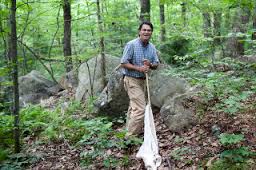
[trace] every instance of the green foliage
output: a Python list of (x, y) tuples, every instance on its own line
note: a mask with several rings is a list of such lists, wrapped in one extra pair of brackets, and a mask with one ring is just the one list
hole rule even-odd
[(1, 146), (0, 148), (0, 163), (1, 163), (8, 158), (9, 153), (10, 154), (9, 150), (5, 149), (4, 150)]
[(81, 119), (76, 120), (73, 116), (74, 114), (79, 112), (83, 109), (79, 102), (74, 102), (68, 103), (62, 102), (64, 103), (60, 103), (54, 111), (48, 110), (44, 108), (37, 105), (27, 107), (21, 111), (21, 127), (23, 135), (32, 135), (37, 136), (40, 134), (41, 138), (45, 140), (59, 140), (64, 138), (72, 142), (77, 142), (84, 133), (85, 129), (83, 127)]
[(124, 155), (124, 156), (120, 158), (113, 156), (115, 155), (110, 155), (109, 150), (115, 148), (124, 149), (132, 146), (133, 145), (138, 145), (142, 143), (142, 140), (138, 138), (134, 137), (127, 139), (124, 138), (125, 134), (125, 132), (116, 132), (112, 130), (112, 122), (109, 122), (107, 119), (103, 118), (94, 118), (96, 119), (89, 120), (83, 123), (86, 128), (88, 132), (88, 133), (84, 134), (84, 135), (78, 143), (78, 145), (87, 145), (85, 146), (92, 148), (88, 151), (83, 152), (80, 154), (81, 160), (81, 165), (88, 168), (90, 165), (95, 164), (100, 161), (106, 168), (113, 168), (122, 166), (127, 165), (129, 161), (127, 155)]
[(220, 155), (220, 159), (215, 162), (214, 163), (210, 168), (210, 170), (233, 169), (236, 170), (244, 170), (249, 169), (250, 165), (250, 161), (249, 161), (251, 157), (255, 156), (255, 153), (251, 152), (249, 148), (247, 147), (239, 146), (238, 144), (242, 141), (244, 140), (244, 135), (240, 134), (231, 134), (223, 133), (219, 135), (220, 141), (220, 143), (223, 145), (224, 149)]
[(244, 135), (240, 134), (236, 135), (237, 134), (233, 134), (221, 133), (223, 134), (219, 134), (221, 135), (219, 136), (221, 144), (225, 146), (229, 145), (233, 145), (238, 143), (244, 140)]
[(5, 113), (0, 113), (0, 137), (1, 135), (0, 140), (0, 148), (4, 148), (12, 146), (14, 143), (12, 130), (13, 128), (13, 123), (14, 119), (13, 116), (9, 115), (8, 115)]
[(186, 154), (192, 151), (191, 150), (189, 147), (180, 147), (182, 148), (177, 148), (172, 151), (170, 155), (171, 157), (172, 158), (176, 160), (181, 160), (185, 154)]
[(238, 148), (229, 150), (226, 150), (221, 153), (221, 159), (225, 159), (229, 162), (235, 163), (240, 162), (240, 163), (245, 162), (247, 161), (249, 157), (253, 155), (253, 152), (250, 151), (248, 147), (242, 147)]
[(51, 112), (48, 111), (42, 107), (41, 107), (37, 105), (31, 105), (21, 110), (20, 114), (20, 118), (22, 133), (24, 135), (37, 135), (48, 126), (48, 123), (52, 116), (51, 117)]
[(180, 63), (185, 60), (187, 59), (186, 55), (188, 52), (189, 40), (183, 37), (174, 37), (173, 39), (168, 41), (165, 43), (161, 45), (160, 44), (159, 50), (161, 51), (161, 55), (167, 63), (172, 64), (176, 64)]
[(252, 165), (253, 161), (250, 160), (250, 158), (255, 157), (255, 153), (250, 151), (248, 147), (238, 147), (240, 148), (230, 149), (224, 150), (220, 155), (220, 159), (215, 162), (214, 163), (210, 168), (210, 170), (220, 170), (224, 169), (237, 170), (245, 170), (250, 169), (250, 167), (254, 165)]
[(86, 109), (87, 113), (92, 113), (93, 111), (94, 105), (93, 104), (97, 98), (94, 96), (90, 96), (88, 100), (86, 105)]
[(8, 156), (8, 160), (4, 161), (1, 165), (1, 167), (0, 165), (1, 170), (21, 170), (28, 165), (32, 164), (36, 162), (41, 158), (33, 156), (27, 154), (19, 153), (15, 154), (11, 154)]
[(247, 109), (248, 106), (243, 105), (244, 100), (245, 101), (255, 92), (256, 82), (254, 78), (255, 71), (253, 68), (252, 64), (244, 64), (235, 61), (229, 58), (225, 58), (216, 62), (217, 65), (228, 65), (232, 70), (229, 72), (223, 72), (211, 70), (209, 66), (209, 60), (204, 61), (199, 63), (190, 63), (185, 66), (173, 68), (167, 71), (166, 74), (168, 74), (180, 77), (184, 77), (189, 80), (192, 85), (198, 85), (203, 87), (199, 94), (205, 103), (214, 104), (212, 108), (215, 111), (225, 112), (231, 115), (235, 114), (240, 111)]

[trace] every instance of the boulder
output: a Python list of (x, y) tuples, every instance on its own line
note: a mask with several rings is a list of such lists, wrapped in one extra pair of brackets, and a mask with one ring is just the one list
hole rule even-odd
[(192, 111), (188, 108), (184, 107), (184, 103), (188, 97), (189, 98), (192, 94), (193, 95), (194, 92), (190, 91), (192, 92), (187, 92), (183, 94), (177, 94), (173, 96), (168, 96), (170, 97), (166, 98), (165, 102), (161, 108), (160, 109), (160, 114), (165, 124), (170, 130), (174, 132), (178, 132), (184, 129), (196, 124), (197, 121)]
[(94, 112), (97, 113), (109, 116), (116, 116), (125, 115), (126, 112), (128, 108), (129, 103), (129, 99), (127, 94), (123, 86), (123, 75), (119, 68), (119, 70), (117, 70), (113, 71), (111, 75), (107, 85), (102, 92), (96, 101), (94, 102), (95, 108)]
[(19, 77), (19, 88), (20, 102), (21, 106), (23, 106), (28, 103), (32, 103), (35, 104), (39, 103), (41, 99), (45, 99), (56, 93), (57, 93), (58, 89), (56, 88), (56, 84), (53, 82), (44, 77), (44, 76), (37, 71), (34, 70), (24, 76)]
[(73, 70), (63, 75), (62, 76), (59, 81), (59, 85), (64, 89), (76, 89), (78, 85), (78, 76), (76, 70)]
[[(193, 117), (193, 113), (190, 109), (183, 106), (183, 102), (189, 97), (195, 93), (195, 89), (190, 87), (188, 83), (183, 79), (171, 76), (170, 74), (165, 73), (167, 65), (160, 65), (156, 71), (152, 71), (149, 77), (149, 82), (151, 101), (152, 106), (158, 107), (160, 110), (161, 118), (163, 118), (165, 124), (173, 131), (179, 131), (192, 125), (196, 123), (196, 119)], [(100, 95), (98, 99), (94, 102), (95, 108), (95, 112), (100, 114), (111, 115), (124, 115), (128, 108), (129, 103), (129, 99), (123, 87), (123, 77), (120, 69), (111, 74), (107, 86)]]
[[(76, 90), (75, 99), (79, 101), (88, 99), (88, 98), (93, 92), (93, 95), (99, 95), (102, 91), (104, 88), (101, 82), (101, 76), (102, 78), (100, 66), (101, 58), (100, 56), (96, 56), (98, 57), (94, 57), (81, 65), (79, 68), (78, 75), (78, 86)], [(106, 67), (106, 79), (108, 80), (111, 73), (114, 69), (114, 68), (118, 66), (120, 62), (120, 58), (115, 57), (108, 55), (106, 55), (106, 63), (105, 61)], [(92, 90), (91, 86), (92, 87), (94, 88)]]

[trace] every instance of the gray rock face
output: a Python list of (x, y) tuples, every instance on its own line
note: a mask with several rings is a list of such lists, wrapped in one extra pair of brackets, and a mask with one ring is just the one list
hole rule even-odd
[(59, 81), (60, 86), (64, 89), (70, 89), (68, 88), (75, 89), (76, 89), (78, 85), (78, 76), (76, 72), (76, 71), (73, 70), (63, 75)]
[(123, 115), (125, 114), (129, 104), (128, 96), (123, 86), (123, 76), (120, 70), (115, 70), (110, 76), (110, 78), (107, 85), (94, 104), (96, 107), (94, 108), (96, 113), (104, 114), (110, 116), (118, 116)]
[(152, 71), (149, 80), (150, 93), (151, 97), (151, 101), (152, 105), (156, 106), (160, 108), (166, 103), (166, 100), (171, 97), (171, 98), (177, 94), (182, 94), (186, 92), (186, 91), (189, 87), (186, 81), (185, 80), (180, 78), (174, 77), (165, 73), (165, 70), (169, 67), (166, 65), (160, 65), (158, 69), (156, 71)]
[[(152, 105), (160, 108), (161, 117), (162, 117), (166, 125), (173, 131), (179, 131), (195, 123), (192, 111), (182, 105), (182, 101), (194, 93), (192, 89), (186, 82), (184, 79), (176, 78), (170, 75), (165, 74), (164, 72), (167, 66), (161, 64), (157, 71), (152, 71), (152, 74), (150, 76), (149, 82), (151, 101)], [(120, 115), (125, 114), (128, 108), (129, 99), (123, 87), (123, 79), (120, 69), (111, 74), (108, 84), (95, 103), (96, 111), (98, 113), (108, 115)]]
[[(78, 86), (76, 90), (75, 99), (79, 101), (84, 100), (86, 100), (90, 95), (93, 92), (94, 95), (99, 95), (102, 91), (105, 88), (102, 86), (101, 79), (101, 74), (100, 67), (101, 57), (99, 56), (95, 57), (84, 63), (79, 67), (78, 78)], [(110, 74), (118, 64), (119, 64), (120, 60), (119, 58), (107, 55), (106, 56), (106, 66), (107, 79), (108, 81), (109, 77)], [(91, 87), (92, 85), (93, 89), (92, 91)]]
[(20, 104), (23, 105), (24, 105), (28, 103), (32, 103), (34, 104), (39, 103), (41, 99), (45, 99), (54, 94), (53, 87), (57, 86), (56, 85), (55, 83), (47, 79), (41, 74), (37, 71), (33, 70), (28, 74), (24, 76), (19, 77), (19, 86)]

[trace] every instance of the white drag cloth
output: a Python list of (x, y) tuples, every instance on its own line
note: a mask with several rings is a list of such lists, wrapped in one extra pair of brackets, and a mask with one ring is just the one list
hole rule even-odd
[(136, 155), (137, 158), (142, 158), (147, 169), (148, 170), (157, 170), (157, 167), (159, 167), (161, 163), (161, 157), (158, 152), (159, 152), (158, 144), (155, 127), (153, 115), (150, 103), (148, 103), (145, 109), (144, 126), (144, 139), (143, 143), (138, 152)]

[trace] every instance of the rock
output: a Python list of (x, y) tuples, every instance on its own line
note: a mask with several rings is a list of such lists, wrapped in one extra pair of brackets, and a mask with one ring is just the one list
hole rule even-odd
[(19, 77), (19, 88), (20, 102), (21, 106), (23, 106), (28, 103), (32, 103), (35, 104), (39, 103), (41, 99), (45, 99), (48, 98), (56, 92), (59, 90), (55, 87), (57, 87), (55, 83), (47, 79), (41, 74), (37, 71), (33, 70), (28, 74), (24, 76)]
[(95, 107), (95, 111), (93, 112), (103, 114), (110, 116), (118, 116), (123, 115), (125, 114), (129, 104), (129, 99), (127, 94), (124, 88), (123, 87), (123, 76), (121, 70), (119, 69), (120, 70), (115, 70), (110, 76), (110, 78), (107, 85), (96, 101), (94, 103)]
[(160, 111), (161, 117), (163, 120), (165, 124), (170, 130), (174, 132), (178, 132), (185, 128), (188, 128), (196, 124), (196, 120), (194, 116), (193, 117), (193, 113), (189, 108), (185, 108), (183, 105), (183, 103), (187, 97), (189, 97), (190, 96), (186, 93), (179, 95), (174, 95), (176, 96), (166, 98), (165, 103), (161, 108)]
[(218, 137), (221, 133), (221, 127), (220, 129), (219, 125), (215, 124), (211, 126), (211, 131), (214, 136)]
[[(101, 77), (102, 77), (99, 63), (101, 62), (101, 57), (99, 56), (95, 57), (84, 63), (79, 67), (78, 78), (78, 86), (76, 90), (75, 99), (79, 101), (88, 99), (88, 98), (93, 91), (94, 96), (100, 94), (104, 88), (101, 82)], [(106, 55), (106, 67), (107, 81), (109, 78), (109, 76), (114, 69), (114, 68), (118, 66), (120, 62), (120, 58), (115, 57), (108, 55)], [(91, 85), (93, 88), (93, 90), (91, 90)]]
[(78, 85), (78, 76), (75, 70), (73, 70), (63, 75), (62, 76), (60, 80), (59, 81), (59, 85), (64, 89), (76, 89)]
[(189, 87), (186, 81), (185, 80), (180, 78), (174, 77), (165, 73), (165, 72), (168, 67), (167, 65), (160, 65), (158, 69), (156, 71), (152, 71), (150, 76), (149, 85), (150, 89), (151, 101), (152, 105), (156, 106), (159, 108), (161, 108), (165, 102), (167, 98), (174, 96), (176, 94), (182, 94), (186, 92), (186, 91)]
[[(160, 65), (157, 71), (152, 71), (152, 74), (150, 76), (149, 83), (151, 98), (151, 104), (156, 107), (160, 108), (161, 117), (166, 125), (170, 130), (175, 131), (179, 131), (194, 124), (195, 124), (196, 120), (194, 119), (193, 114), (191, 110), (183, 106), (183, 102), (189, 97), (195, 93), (194, 89), (189, 86), (187, 82), (183, 79), (174, 77), (163, 72), (169, 67), (165, 65)], [(124, 115), (128, 109), (129, 99), (123, 87), (123, 79), (122, 74), (120, 70), (113, 72), (110, 77), (107, 86), (103, 91), (99, 97), (95, 102), (95, 112), (109, 116), (110, 115)]]

